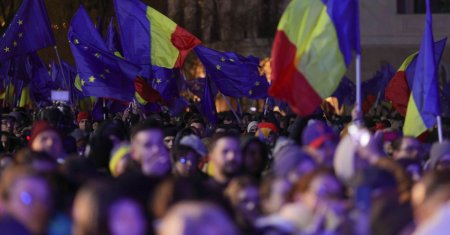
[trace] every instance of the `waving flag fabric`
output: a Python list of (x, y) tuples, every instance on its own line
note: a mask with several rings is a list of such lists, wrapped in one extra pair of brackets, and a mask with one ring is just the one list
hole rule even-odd
[[(408, 104), (411, 91), (415, 75), (418, 52), (416, 52), (411, 55), (407, 57), (395, 74), (387, 86), (385, 92), (385, 96), (386, 100), (390, 101), (395, 109), (403, 116), (407, 115), (406, 114), (406, 109)], [(440, 61), (446, 44), (446, 38), (434, 43), (434, 56), (436, 61)]]
[(257, 99), (267, 97), (267, 90), (269, 86), (266, 77), (259, 74), (259, 59), (253, 56), (245, 57), (242, 56), (233, 52), (221, 52), (202, 46), (198, 46), (194, 49), (197, 54), (205, 69), (207, 75), (216, 86), (220, 92), (227, 96), (239, 98), (246, 97)]
[(436, 60), (434, 48), (434, 44), (432, 26), (432, 18), (430, 6), (430, 1), (426, 0), (427, 9), (425, 27), (421, 47), (418, 54), (415, 69), (414, 77), (411, 94), (409, 100), (403, 129), (404, 135), (419, 136), (428, 129), (432, 128), (436, 123), (436, 116), (441, 114), (440, 108), (438, 82), (437, 75), (437, 70), (440, 60)]
[(310, 115), (319, 107), (323, 100), (331, 95), (337, 88), (351, 61), (353, 52), (360, 53), (358, 0), (293, 0), (287, 7), (280, 20), (272, 49), (272, 83), (269, 91), (270, 95), (288, 102), (293, 111), (302, 116)]
[(134, 80), (140, 69), (140, 68), (116, 56), (111, 52), (109, 52), (101, 36), (94, 27), (87, 13), (81, 6), (72, 20), (69, 32), (69, 39), (72, 52), (75, 59), (77, 70), (79, 75), (81, 88), (84, 95), (107, 98), (113, 98), (124, 101), (129, 101), (133, 100), (134, 94)]
[(116, 54), (117, 55), (122, 55), (122, 51), (119, 39), (119, 36), (114, 26), (114, 21), (112, 17), (109, 23), (105, 39), (108, 50)]
[(55, 45), (55, 41), (53, 33), (50, 27), (50, 23), (46, 9), (44, 0), (23, 0), (22, 4), (19, 8), (15, 16), (8, 27), (4, 35), (0, 39), (0, 62), (7, 60), (7, 59), (22, 55), (47, 47)]
[(139, 0), (114, 0), (115, 8), (121, 34), (121, 40), (125, 58), (136, 64), (145, 65), (149, 64), (165, 68), (178, 68), (182, 66), (185, 58), (191, 49), (200, 44), (200, 40), (179, 26), (167, 17), (149, 6), (145, 5)]

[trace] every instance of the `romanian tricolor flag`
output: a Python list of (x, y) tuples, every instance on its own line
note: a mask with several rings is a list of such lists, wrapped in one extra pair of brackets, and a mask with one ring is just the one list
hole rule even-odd
[(272, 50), (272, 84), (269, 90), (269, 94), (274, 97), (288, 102), (293, 111), (302, 116), (310, 115), (319, 107), (323, 99), (327, 98), (336, 90), (352, 59), (353, 51), (360, 54), (358, 0), (293, 0), (287, 7), (279, 23)]
[(432, 18), (430, 5), (430, 1), (426, 0), (426, 7), (427, 5), (425, 28), (421, 47), (418, 54), (411, 94), (409, 100), (403, 129), (404, 135), (413, 136), (417, 137), (432, 127), (436, 124), (436, 117), (441, 114), (440, 108), (439, 95), (437, 72), (439, 61), (435, 58), (432, 27)]
[[(387, 86), (385, 90), (385, 99), (391, 102), (393, 107), (403, 116), (406, 116), (406, 111), (410, 96), (411, 92), (411, 88), (413, 84), (414, 80), (414, 75), (416, 70), (416, 66), (418, 54), (418, 52), (416, 52), (406, 58), (399, 68), (396, 73)], [(438, 64), (442, 56), (446, 43), (446, 38), (434, 43), (434, 57)]]
[(178, 68), (182, 66), (185, 58), (191, 49), (201, 43), (200, 40), (179, 26), (167, 17), (151, 7), (144, 4), (139, 0), (114, 0), (115, 8), (121, 34), (121, 42), (125, 58), (138, 65), (152, 65), (167, 68)]

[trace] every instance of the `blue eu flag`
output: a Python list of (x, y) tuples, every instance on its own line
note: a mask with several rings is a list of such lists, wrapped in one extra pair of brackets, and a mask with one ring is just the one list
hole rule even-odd
[(265, 76), (261, 76), (259, 72), (259, 59), (253, 56), (245, 57), (232, 52), (221, 52), (200, 45), (194, 49), (203, 65), (205, 68), (207, 75), (216, 86), (220, 92), (227, 96), (239, 98), (246, 97), (255, 99), (266, 98), (269, 85)]
[(45, 5), (44, 0), (24, 0), (22, 3), (15, 16), (8, 27), (5, 33), (0, 39), (0, 63), (10, 58), (27, 54), (31, 52), (39, 50), (39, 49), (55, 45), (55, 39), (52, 31), (50, 27), (50, 23)]
[(69, 32), (69, 39), (72, 52), (75, 60), (78, 73), (80, 77), (82, 91), (84, 95), (89, 96), (109, 98), (125, 101), (131, 101), (134, 96), (134, 80), (140, 69), (140, 68), (116, 56), (108, 50), (105, 43), (98, 32), (94, 27), (87, 13), (81, 6), (72, 20)]

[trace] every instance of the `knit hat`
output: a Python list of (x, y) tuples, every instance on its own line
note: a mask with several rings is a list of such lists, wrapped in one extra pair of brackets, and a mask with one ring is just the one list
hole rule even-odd
[(430, 169), (434, 169), (436, 165), (439, 161), (441, 157), (447, 154), (450, 154), (450, 141), (448, 140), (446, 140), (441, 143), (436, 142), (436, 143), (433, 144), (431, 148), (429, 162), (428, 161), (428, 166)]
[(308, 160), (313, 161), (309, 155), (303, 151), (301, 147), (296, 144), (292, 141), (286, 138), (280, 138), (277, 142), (275, 146), (273, 168), (275, 176), (280, 177), (287, 177), (289, 173), (299, 165), (303, 161)]
[(82, 121), (80, 120), (86, 119), (90, 120), (91, 118), (91, 116), (89, 112), (81, 111), (83, 112), (79, 112), (77, 116), (77, 123), (79, 123)]
[(48, 122), (40, 120), (40, 121), (35, 121), (32, 127), (31, 134), (29, 141), (29, 145), (31, 146), (34, 140), (37, 136), (43, 132), (48, 131), (53, 131), (59, 134), (58, 130), (51, 126)]
[(119, 163), (126, 155), (130, 153), (130, 146), (127, 144), (121, 144), (113, 149), (111, 152), (111, 156), (109, 164), (109, 169), (111, 173), (112, 176), (116, 177), (119, 175), (116, 168)]
[(206, 156), (208, 152), (206, 147), (203, 143), (199, 137), (193, 134), (192, 134), (185, 136), (181, 139), (179, 144), (185, 146), (192, 148), (193, 150), (201, 156)]
[(257, 128), (258, 126), (258, 122), (257, 121), (253, 121), (249, 123), (247, 127), (247, 132), (250, 132), (252, 128), (256, 126)]
[(315, 120), (309, 122), (304, 131), (303, 130), (302, 139), (303, 145), (306, 145), (315, 149), (320, 148), (321, 145), (325, 142), (329, 140), (337, 140), (337, 136), (333, 129), (324, 122)]

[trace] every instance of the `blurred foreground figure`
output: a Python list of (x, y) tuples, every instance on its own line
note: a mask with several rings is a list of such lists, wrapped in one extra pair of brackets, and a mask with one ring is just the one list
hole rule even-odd
[(225, 214), (225, 213), (213, 205), (199, 202), (185, 202), (174, 206), (163, 219), (159, 228), (158, 234), (161, 235), (231, 235), (237, 235), (239, 234), (232, 222)]

